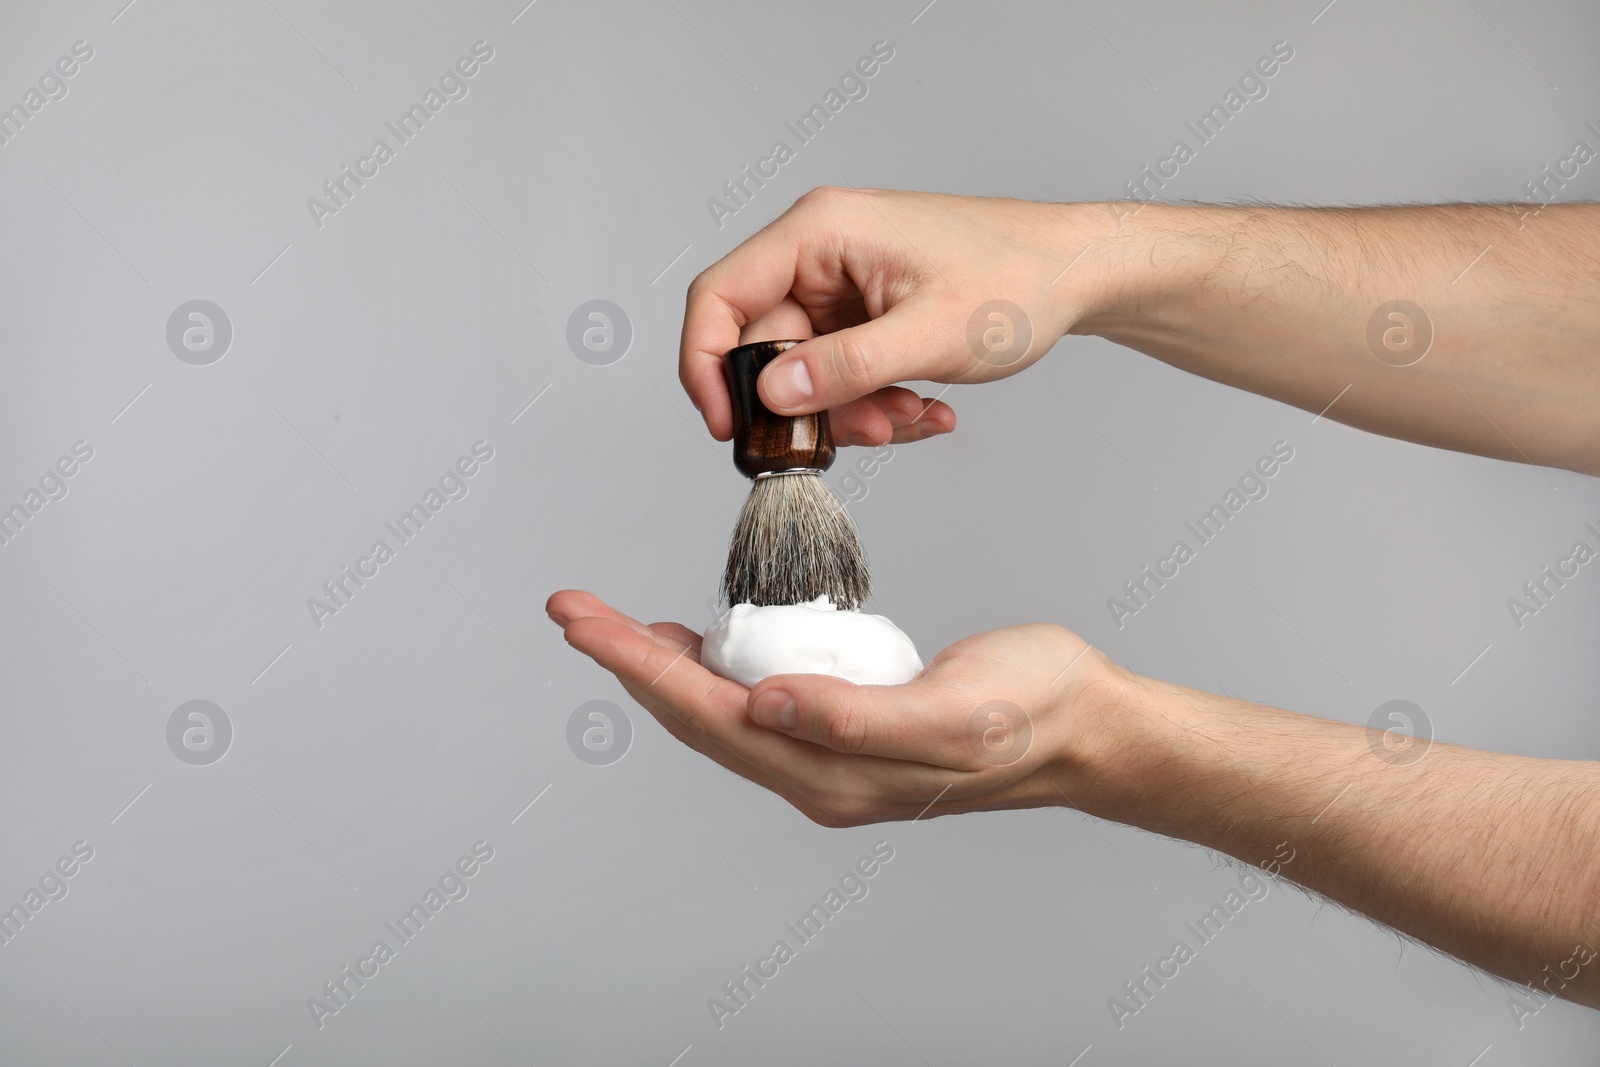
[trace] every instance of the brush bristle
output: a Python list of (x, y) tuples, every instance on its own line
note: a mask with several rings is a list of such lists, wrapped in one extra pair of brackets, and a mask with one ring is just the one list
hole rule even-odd
[(857, 528), (838, 499), (818, 474), (788, 473), (757, 479), (741, 511), (731, 541), (722, 589), (727, 604), (790, 605), (811, 601), (825, 594), (840, 610), (857, 610), (870, 594), (870, 579)]

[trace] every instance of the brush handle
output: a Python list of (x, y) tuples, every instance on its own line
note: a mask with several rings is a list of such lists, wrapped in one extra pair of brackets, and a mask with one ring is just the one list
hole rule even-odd
[(801, 468), (825, 470), (833, 463), (835, 451), (826, 411), (794, 418), (778, 415), (765, 408), (757, 393), (757, 379), (762, 369), (782, 352), (801, 342), (795, 340), (776, 340), (742, 345), (728, 352), (722, 363), (732, 402), (734, 459), (735, 466), (748, 477), (755, 478), (758, 474)]

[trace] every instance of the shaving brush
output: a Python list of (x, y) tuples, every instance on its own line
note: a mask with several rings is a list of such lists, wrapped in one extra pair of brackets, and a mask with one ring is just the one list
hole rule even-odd
[(762, 369), (782, 352), (801, 342), (794, 339), (744, 344), (725, 354), (723, 368), (732, 402), (734, 464), (739, 471), (754, 481), (732, 535), (721, 589), (727, 604), (790, 605), (811, 601), (826, 595), (839, 610), (857, 610), (870, 594), (870, 579), (858, 532), (850, 516), (820, 475), (831, 466), (836, 454), (826, 411), (798, 417), (779, 416), (767, 409), (758, 396), (757, 379)]

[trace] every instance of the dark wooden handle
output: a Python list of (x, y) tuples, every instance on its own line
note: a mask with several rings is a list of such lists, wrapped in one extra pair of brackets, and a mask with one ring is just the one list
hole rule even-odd
[(754, 478), (761, 473), (799, 468), (826, 470), (833, 462), (835, 451), (826, 411), (799, 417), (780, 416), (767, 409), (758, 396), (757, 379), (762, 369), (782, 352), (801, 342), (794, 340), (777, 340), (742, 345), (728, 352), (724, 359), (723, 367), (732, 403), (734, 434), (734, 461), (737, 468), (748, 477)]

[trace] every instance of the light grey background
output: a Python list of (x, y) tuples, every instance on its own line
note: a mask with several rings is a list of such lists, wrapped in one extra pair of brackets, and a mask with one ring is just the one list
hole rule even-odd
[[(95, 455), (0, 554), (0, 905), (10, 906), (79, 839), (95, 856), (0, 954), (0, 1058), (8, 1063), (155, 1064), (881, 1063), (1592, 1064), (1600, 1015), (1554, 1002), (1518, 1029), (1500, 984), (1283, 886), (1245, 911), (1120, 1031), (1106, 1004), (1237, 880), (1206, 852), (1054, 809), (828, 832), (672, 740), (543, 617), (549, 591), (584, 586), (640, 617), (704, 624), (744, 482), (697, 422), (674, 377), (683, 290), (689, 279), (815, 184), (852, 184), (1066, 200), (1112, 198), (1280, 39), (1296, 56), (1163, 193), (1173, 199), (1346, 203), (1524, 198), (1523, 185), (1600, 125), (1599, 15), (1580, 2), (1314, 0), (1289, 4), (741, 4), (720, 2), (365, 4), (113, 0), (5, 6), (0, 26), (0, 103), (10, 106), (78, 39), (95, 55), (0, 153), (0, 502), (9, 508), (79, 439)], [(1071, 339), (1021, 379), (945, 394), (962, 418), (957, 434), (894, 452), (853, 506), (875, 563), (877, 603), (928, 652), (982, 629), (1040, 618), (1066, 624), (1140, 672), (1353, 722), (1395, 697), (1419, 703), (1441, 737), (1506, 752), (1596, 758), (1600, 576), (1589, 567), (1519, 631), (1505, 602), (1600, 519), (1592, 480), (1393, 443), (1192, 378), (1100, 341)], [(1119, 632), (1104, 602), (1280, 439), (1296, 456), (1200, 558)], [(495, 850), (470, 887), (320, 1030), (307, 1001), (479, 839)], [(880, 839), (896, 850), (870, 887), (720, 1031), (705, 1005)], [(881, 39), (895, 58), (722, 230), (704, 203)], [(317, 228), (305, 204), (480, 39), (495, 57), (344, 209)], [(495, 458), (321, 630), (305, 604), (480, 439)], [(622, 761), (593, 767), (567, 747), (568, 715), (594, 698), (628, 708), (635, 737)], [(594, 367), (567, 349), (567, 317), (592, 298), (625, 308), (635, 336), (621, 361)], [(224, 308), (235, 336), (221, 361), (193, 367), (167, 347), (168, 315), (195, 298)], [(224, 759), (194, 767), (168, 749), (167, 718), (190, 699), (215, 701), (234, 728)], [(1561, 195), (1600, 192), (1597, 162)]]

